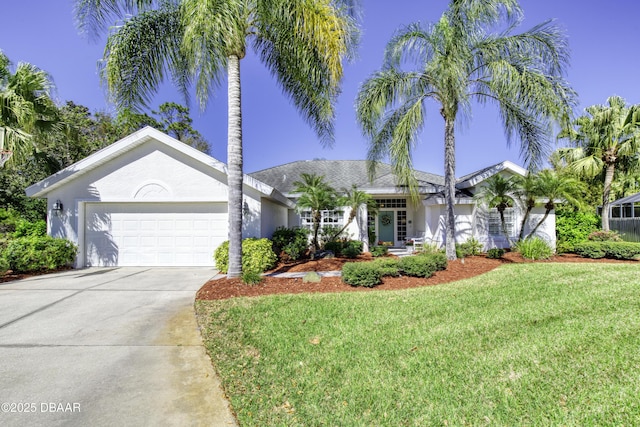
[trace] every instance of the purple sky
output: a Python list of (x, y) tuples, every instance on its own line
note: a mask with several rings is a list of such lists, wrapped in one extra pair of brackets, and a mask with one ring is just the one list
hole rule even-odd
[[(244, 150), (244, 172), (251, 172), (293, 161), (318, 158), (333, 159), (362, 159), (366, 157), (367, 144), (355, 121), (354, 100), (360, 85), (371, 73), (380, 68), (384, 47), (397, 28), (416, 21), (427, 23), (437, 20), (449, 2), (445, 0), (396, 0), (392, 2), (379, 0), (363, 0), (363, 33), (357, 60), (347, 66), (342, 95), (338, 107), (335, 146), (323, 149), (313, 133), (283, 95), (273, 79), (251, 52), (242, 63)], [(520, 0), (526, 16), (521, 29), (527, 29), (549, 18), (555, 18), (568, 35), (573, 57), (567, 78), (579, 95), (578, 114), (588, 105), (604, 103), (610, 95), (621, 95), (630, 104), (640, 103), (640, 56), (637, 52), (637, 44), (640, 39), (640, 3), (635, 0), (586, 0), (578, 2), (563, 0)], [(103, 43), (93, 43), (79, 35), (74, 25), (72, 1), (21, 0), (5, 2), (1, 7), (3, 19), (0, 28), (0, 48), (14, 63), (29, 62), (49, 72), (56, 85), (56, 99), (61, 103), (70, 100), (96, 110), (114, 112), (114, 107), (109, 104), (97, 72), (97, 62), (102, 57)], [(509, 160), (521, 164), (517, 147), (508, 150), (495, 108), (475, 106), (469, 123), (459, 126), (456, 137), (457, 177), (503, 160)], [(215, 93), (204, 112), (191, 105), (195, 126), (212, 145), (211, 156), (226, 162), (226, 85)], [(434, 104), (427, 114), (426, 128), (414, 153), (414, 162), (417, 169), (443, 174), (443, 122)], [(183, 102), (171, 87), (164, 87), (156, 98), (156, 105), (166, 101)]]

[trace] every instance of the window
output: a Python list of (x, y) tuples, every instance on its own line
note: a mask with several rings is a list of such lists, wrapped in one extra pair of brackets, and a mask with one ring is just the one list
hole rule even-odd
[[(321, 213), (321, 217), (320, 228), (327, 226), (337, 226), (342, 227), (344, 222), (344, 216), (342, 211), (334, 210), (322, 210)], [(309, 229), (313, 229), (313, 220), (311, 211), (300, 211), (301, 227)]]
[(403, 211), (397, 211), (397, 239), (400, 241), (405, 241), (406, 239), (407, 221), (407, 215), (406, 211), (402, 210)]
[[(494, 208), (489, 211), (489, 235), (496, 236), (503, 236), (505, 233), (502, 231), (500, 213)], [(504, 212), (505, 223), (506, 227), (506, 234), (510, 236), (514, 236), (514, 212), (512, 208), (507, 208)]]
[(377, 204), (379, 209), (402, 208), (406, 208), (406, 199), (374, 199)]

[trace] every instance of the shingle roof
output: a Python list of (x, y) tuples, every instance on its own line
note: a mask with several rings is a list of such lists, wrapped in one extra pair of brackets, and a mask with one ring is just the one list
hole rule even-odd
[(610, 202), (610, 205), (618, 205), (635, 203), (639, 203), (640, 201), (640, 193), (638, 193), (618, 199), (612, 202)]
[[(390, 164), (379, 163), (373, 182), (368, 180), (367, 161), (363, 160), (308, 160), (306, 161), (297, 161), (251, 173), (249, 175), (275, 188), (283, 193), (291, 193), (295, 187), (293, 183), (301, 180), (302, 173), (321, 175), (330, 186), (337, 189), (350, 188), (354, 185), (359, 189), (364, 191), (368, 190), (396, 188), (396, 183)], [(444, 177), (421, 171), (415, 171), (416, 177), (426, 193), (437, 191), (444, 183)]]

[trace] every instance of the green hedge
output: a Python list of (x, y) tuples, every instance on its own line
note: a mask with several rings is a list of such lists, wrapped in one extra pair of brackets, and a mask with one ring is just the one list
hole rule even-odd
[[(243, 271), (264, 272), (274, 267), (277, 262), (277, 257), (273, 249), (273, 244), (269, 239), (263, 238), (248, 238), (243, 240), (242, 245), (242, 267)], [(214, 251), (214, 256), (216, 267), (221, 273), (227, 273), (229, 260), (229, 242), (225, 241)]]
[(382, 275), (381, 267), (372, 262), (350, 262), (344, 264), (342, 270), (342, 280), (346, 283), (352, 286), (357, 286), (372, 287), (381, 283)]
[(3, 262), (1, 264), (16, 272), (22, 273), (49, 270), (54, 270), (72, 265), (75, 259), (77, 252), (77, 247), (72, 243), (66, 239), (54, 238), (47, 236), (29, 236), (14, 239), (8, 242), (2, 253)]
[(372, 287), (381, 283), (383, 276), (396, 276), (403, 274), (410, 276), (427, 278), (433, 275), (437, 271), (446, 269), (447, 265), (446, 255), (442, 253), (431, 253), (404, 257), (399, 259), (393, 258), (383, 258), (367, 262), (347, 263), (343, 266), (342, 273), (342, 280), (346, 283), (353, 286), (361, 286)]
[(432, 276), (437, 271), (446, 269), (447, 263), (447, 259), (445, 254), (439, 252), (437, 253), (428, 253), (412, 256), (404, 257), (400, 259), (400, 270), (408, 276), (421, 277), (427, 278)]
[(588, 241), (574, 245), (574, 252), (583, 257), (595, 259), (606, 258), (628, 260), (640, 260), (640, 243), (607, 241)]

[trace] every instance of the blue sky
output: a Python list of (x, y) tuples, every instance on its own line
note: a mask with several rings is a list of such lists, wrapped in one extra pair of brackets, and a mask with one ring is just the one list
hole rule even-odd
[[(243, 98), (244, 171), (251, 172), (293, 161), (318, 158), (331, 159), (362, 159), (366, 157), (367, 143), (355, 121), (354, 102), (359, 86), (371, 73), (380, 68), (385, 45), (398, 28), (412, 22), (428, 23), (438, 19), (448, 4), (448, 0), (363, 0), (362, 38), (356, 61), (347, 66), (342, 94), (339, 101), (334, 148), (323, 148), (314, 134), (290, 104), (267, 71), (250, 53), (241, 65)], [(632, 104), (640, 103), (640, 56), (637, 52), (637, 44), (640, 39), (640, 3), (635, 0), (585, 0), (578, 2), (563, 0), (520, 0), (526, 16), (521, 28), (525, 29), (553, 17), (568, 35), (572, 61), (566, 77), (579, 95), (578, 114), (588, 105), (604, 103), (610, 95), (620, 95)], [(29, 62), (49, 72), (57, 88), (55, 96), (59, 103), (71, 100), (95, 110), (114, 112), (101, 85), (96, 65), (102, 56), (103, 42), (93, 43), (78, 34), (73, 19), (73, 1), (21, 0), (2, 2), (3, 23), (0, 27), (0, 48), (14, 62)], [(517, 146), (508, 149), (495, 108), (475, 106), (469, 123), (458, 127), (456, 138), (457, 177), (503, 160), (521, 163)], [(211, 99), (205, 110), (201, 112), (196, 104), (191, 105), (195, 126), (212, 145), (211, 155), (226, 162), (226, 86), (222, 86)], [(427, 114), (426, 128), (414, 153), (414, 164), (417, 169), (443, 174), (443, 122), (434, 104)], [(166, 101), (183, 101), (171, 87), (167, 85), (156, 97), (156, 105)]]

